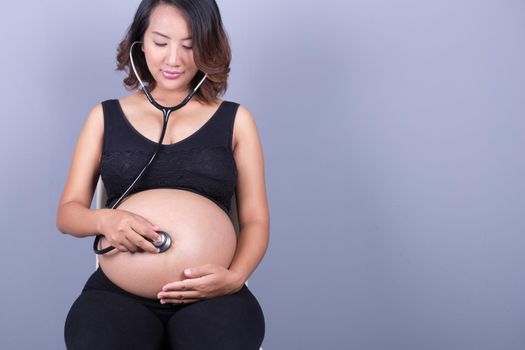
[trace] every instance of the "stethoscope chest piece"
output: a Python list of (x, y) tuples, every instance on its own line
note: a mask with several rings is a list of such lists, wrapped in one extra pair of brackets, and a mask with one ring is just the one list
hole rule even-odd
[(145, 239), (152, 243), (155, 247), (159, 249), (161, 253), (167, 250), (168, 250), (171, 245), (171, 239), (170, 237), (166, 232), (162, 231), (155, 231), (161, 236), (161, 240), (160, 242), (156, 242), (148, 238)]

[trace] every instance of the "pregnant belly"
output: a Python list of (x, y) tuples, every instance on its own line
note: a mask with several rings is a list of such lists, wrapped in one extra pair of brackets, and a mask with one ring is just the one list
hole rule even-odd
[[(148, 298), (155, 298), (163, 286), (167, 283), (186, 279), (183, 273), (185, 268), (198, 266), (210, 263), (229, 268), (235, 252), (237, 239), (234, 227), (230, 218), (217, 204), (206, 197), (190, 191), (175, 189), (154, 189), (136, 193), (123, 200), (117, 209), (125, 210), (140, 215), (170, 235), (172, 242), (170, 248), (162, 253), (155, 254), (139, 250), (135, 253), (119, 251), (115, 249), (105, 254), (99, 256), (99, 265), (111, 281), (128, 292)], [(104, 248), (110, 245), (103, 236), (99, 247)]]

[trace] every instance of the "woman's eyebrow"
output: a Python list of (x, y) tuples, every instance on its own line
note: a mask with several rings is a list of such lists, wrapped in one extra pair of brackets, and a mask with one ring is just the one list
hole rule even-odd
[[(170, 37), (166, 35), (156, 31), (154, 31), (151, 33), (159, 35), (168, 39), (170, 39)], [(181, 40), (187, 40), (192, 39), (191, 35), (190, 37), (184, 38)]]

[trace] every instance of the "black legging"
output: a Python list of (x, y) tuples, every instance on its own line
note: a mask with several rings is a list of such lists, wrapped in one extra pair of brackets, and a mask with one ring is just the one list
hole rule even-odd
[(80, 295), (74, 302), (66, 318), (64, 330), (65, 343), (68, 350), (88, 349), (106, 350), (131, 349), (150, 350), (163, 349), (184, 350), (212, 350), (216, 349), (241, 350), (258, 350), (262, 343), (265, 331), (264, 314), (256, 298), (245, 284), (237, 293), (201, 300), (188, 304), (160, 304), (159, 300), (140, 297), (124, 290), (112, 282), (99, 267), (88, 279)]

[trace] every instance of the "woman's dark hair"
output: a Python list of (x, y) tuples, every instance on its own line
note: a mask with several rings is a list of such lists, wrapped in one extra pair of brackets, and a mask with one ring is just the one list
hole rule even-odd
[[(195, 93), (194, 98), (206, 104), (215, 102), (218, 95), (223, 95), (227, 89), (227, 79), (230, 71), (231, 53), (228, 37), (223, 27), (221, 16), (215, 0), (143, 0), (139, 5), (132, 24), (130, 25), (124, 38), (120, 43), (117, 50), (117, 71), (125, 71), (128, 75), (123, 81), (125, 88), (131, 90), (138, 88), (140, 84), (133, 72), (129, 55), (131, 45), (136, 41), (143, 41), (144, 34), (149, 25), (150, 14), (157, 5), (165, 4), (174, 6), (185, 14), (190, 24), (194, 59), (196, 65), (199, 71), (190, 83), (193, 89), (207, 72), (208, 77)], [(138, 74), (151, 91), (155, 88), (156, 82), (148, 69), (144, 55), (137, 44), (133, 51), (133, 58)]]

